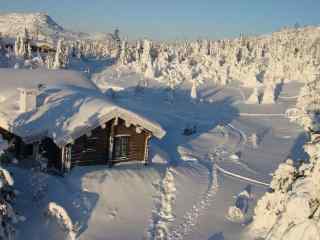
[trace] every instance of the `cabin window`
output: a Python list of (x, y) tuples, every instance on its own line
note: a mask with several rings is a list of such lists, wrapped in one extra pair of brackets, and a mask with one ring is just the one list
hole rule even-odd
[(84, 134), (83, 141), (83, 152), (90, 153), (96, 152), (97, 150), (96, 146), (97, 146), (99, 140), (98, 137), (94, 136), (93, 135), (89, 137), (85, 135)]
[(129, 136), (115, 136), (114, 141), (114, 158), (117, 160), (124, 160), (128, 159), (129, 155)]

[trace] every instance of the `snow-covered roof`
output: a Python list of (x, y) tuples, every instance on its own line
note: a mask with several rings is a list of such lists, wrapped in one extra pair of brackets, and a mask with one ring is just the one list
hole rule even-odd
[(34, 88), (37, 89), (39, 84), (50, 86), (56, 85), (67, 86), (74, 86), (86, 88), (91, 89), (97, 89), (95, 85), (89, 80), (81, 74), (75, 71), (64, 70), (60, 70), (50, 71), (43, 69), (32, 70), (22, 69), (14, 69), (0, 68), (0, 80), (1, 84), (0, 93), (0, 98), (6, 98), (13, 95), (16, 92), (17, 88), (23, 88), (30, 89)]
[[(166, 134), (160, 125), (135, 113), (118, 106), (113, 102), (107, 99), (90, 81), (79, 74), (71, 71), (54, 71), (6, 70), (0, 70), (0, 78), (1, 84), (0, 95), (2, 99), (0, 106), (0, 127), (1, 127), (19, 136), (27, 143), (33, 142), (45, 137), (51, 138), (57, 145), (62, 146), (72, 142), (79, 137), (90, 132), (90, 131), (114, 118), (120, 117), (131, 124), (139, 126), (151, 132), (156, 137), (161, 138)], [(19, 92), (18, 88), (36, 88), (39, 84), (43, 84), (46, 86), (38, 96), (39, 106), (36, 110), (24, 113), (20, 111), (19, 104)]]

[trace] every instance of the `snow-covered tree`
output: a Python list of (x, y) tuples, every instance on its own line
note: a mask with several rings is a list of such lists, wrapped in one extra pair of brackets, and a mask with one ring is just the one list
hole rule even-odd
[(127, 41), (122, 41), (121, 51), (119, 59), (120, 64), (125, 65), (126, 65), (131, 61), (130, 56), (131, 58), (130, 54)]
[(152, 47), (152, 42), (146, 39), (143, 42), (143, 50), (141, 58), (141, 64), (144, 68), (145, 67), (151, 62), (152, 65), (151, 49)]
[(67, 68), (67, 67), (69, 60), (69, 55), (68, 48), (64, 42), (64, 41), (60, 39), (58, 42), (56, 50), (56, 52), (53, 64), (53, 69), (56, 69)]
[(250, 96), (247, 100), (246, 103), (249, 104), (259, 104), (260, 102), (260, 98), (261, 94), (259, 92), (259, 88), (257, 87), (256, 86), (253, 90), (252, 94)]
[(192, 82), (191, 94), (190, 92), (190, 94), (191, 98), (195, 100), (196, 98), (197, 100), (197, 83), (194, 79)]
[(28, 59), (32, 59), (32, 49), (30, 44), (28, 41), (27, 48), (27, 57)]
[(23, 33), (24, 34), (21, 34), (17, 35), (14, 48), (15, 55), (16, 57), (27, 58), (31, 58), (31, 49), (29, 35), (27, 29), (25, 29)]
[(142, 53), (141, 41), (139, 39), (136, 44), (135, 53), (135, 60), (136, 62), (140, 62), (140, 58)]
[(278, 168), (273, 175), (273, 178), (271, 182), (270, 187), (275, 191), (279, 191), (285, 193), (289, 191), (290, 190), (293, 183), (296, 178), (297, 173), (296, 169), (293, 164), (293, 160), (289, 159), (284, 163), (281, 163)]
[(177, 88), (178, 84), (182, 83), (181, 82), (181, 76), (177, 70), (173, 67), (171, 68), (169, 68), (165, 74), (166, 74), (165, 77), (167, 77), (168, 81), (167, 86), (168, 84), (169, 89), (168, 94), (168, 98), (170, 102), (173, 102), (175, 93), (175, 89)]
[(320, 231), (319, 221), (320, 219), (320, 144), (319, 140), (320, 134), (320, 120), (317, 116), (320, 106), (318, 100), (320, 92), (318, 76), (314, 81), (308, 82), (302, 90), (298, 99), (297, 108), (297, 116), (295, 119), (309, 132), (310, 140), (305, 144), (304, 148), (309, 157), (309, 161), (304, 161), (298, 168), (294, 166), (292, 159), (281, 164), (274, 174), (270, 185), (273, 191), (267, 193), (259, 200), (255, 209), (255, 215), (249, 229), (247, 239), (253, 239), (257, 237), (261, 237), (267, 240), (293, 240), (318, 239)]
[(274, 104), (275, 102), (275, 85), (273, 84), (269, 84), (265, 87), (263, 96), (262, 101), (261, 103), (264, 104)]
[(155, 69), (151, 61), (149, 61), (146, 66), (144, 74), (145, 79), (146, 78), (153, 79), (155, 76)]
[(49, 53), (49, 55), (48, 53), (45, 60), (46, 66), (48, 69), (53, 69), (54, 63), (54, 57), (53, 55)]
[(247, 212), (249, 207), (249, 202), (251, 198), (251, 187), (249, 186), (247, 186), (243, 191), (239, 193), (236, 197), (235, 205), (230, 207), (229, 206), (228, 212), (228, 216), (227, 214), (228, 219), (234, 222), (244, 222), (246, 217)]

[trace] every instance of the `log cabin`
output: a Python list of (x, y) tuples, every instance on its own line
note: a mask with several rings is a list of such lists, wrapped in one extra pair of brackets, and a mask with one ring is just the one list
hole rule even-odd
[(98, 164), (111, 166), (118, 163), (135, 161), (133, 162), (149, 163), (148, 152), (149, 140), (153, 137), (161, 139), (166, 133), (159, 124), (141, 115), (117, 105), (98, 90), (94, 84), (79, 73), (63, 70), (56, 71), (38, 70), (8, 70), (0, 69), (0, 79), (3, 86), (0, 90), (0, 132), (5, 140), (9, 140), (11, 147), (10, 151), (23, 162), (23, 159), (30, 158), (35, 160), (46, 159), (48, 167), (63, 173), (69, 171), (73, 166)]

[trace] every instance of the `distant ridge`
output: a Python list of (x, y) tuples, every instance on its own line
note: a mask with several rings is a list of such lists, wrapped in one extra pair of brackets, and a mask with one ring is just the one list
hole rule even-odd
[(65, 29), (57, 23), (46, 13), (0, 13), (0, 32), (3, 36), (11, 38), (16, 38), (17, 35), (23, 33), (26, 28), (29, 34), (30, 38), (36, 39), (40, 41), (56, 42), (58, 39), (63, 38), (67, 40), (74, 40), (82, 38), (88, 38), (91, 36), (89, 34), (70, 31)]

